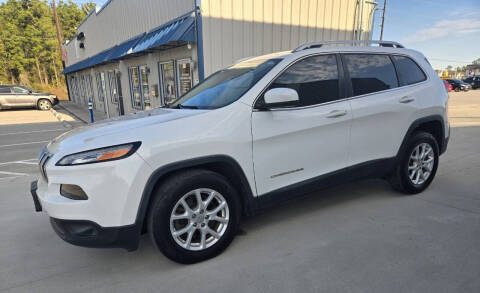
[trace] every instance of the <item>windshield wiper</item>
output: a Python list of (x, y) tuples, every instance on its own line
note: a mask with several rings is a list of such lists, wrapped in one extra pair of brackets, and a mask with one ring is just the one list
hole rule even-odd
[(194, 106), (186, 105), (178, 104), (178, 108), (181, 109), (199, 109), (198, 106)]

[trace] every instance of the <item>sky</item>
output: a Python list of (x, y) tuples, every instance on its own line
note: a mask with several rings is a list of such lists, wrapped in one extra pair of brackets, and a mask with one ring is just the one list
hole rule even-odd
[[(420, 51), (427, 57), (435, 69), (445, 69), (449, 64), (455, 67), (469, 64), (474, 60), (480, 57), (480, 0), (387, 0), (387, 5), (384, 30), (384, 40), (398, 41), (407, 47)], [(374, 34), (372, 39), (379, 39), (380, 31), (381, 13), (379, 10), (375, 15)], [(77, 4), (83, 4), (90, 0), (74, 0)], [(382, 7), (384, 0), (376, 0)], [(100, 6), (104, 1), (94, 1)], [(1, 4), (6, 0), (0, 0)]]
[[(469, 64), (474, 60), (480, 57), (480, 0), (387, 0), (387, 5), (384, 29), (384, 40), (398, 41), (406, 47), (422, 52), (429, 60), (435, 69), (445, 69), (449, 64), (455, 67)], [(379, 39), (381, 16), (380, 10), (376, 15), (373, 39)], [(382, 7), (384, 0), (376, 0)]]

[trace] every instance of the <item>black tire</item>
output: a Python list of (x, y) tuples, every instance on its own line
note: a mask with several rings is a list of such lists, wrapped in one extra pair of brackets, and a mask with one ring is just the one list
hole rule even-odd
[[(415, 132), (408, 140), (406, 146), (400, 156), (396, 168), (389, 178), (390, 183), (394, 189), (406, 194), (416, 194), (421, 192), (427, 188), (430, 185), (434, 178), (437, 170), (439, 159), (439, 149), (437, 141), (430, 133), (424, 132)], [(434, 155), (434, 162), (432, 170), (428, 178), (421, 184), (414, 184), (410, 178), (408, 172), (408, 166), (411, 155), (415, 148), (422, 143), (427, 143), (432, 147)]]
[(40, 99), (37, 103), (37, 109), (44, 111), (47, 111), (51, 109), (52, 108), (52, 104), (50, 100), (46, 99)]
[(454, 89), (455, 92), (459, 92), (460, 90), (458, 87)]
[[(153, 194), (154, 198), (150, 205), (147, 221), (148, 231), (154, 244), (165, 256), (174, 261), (185, 264), (189, 264), (199, 262), (216, 256), (226, 249), (236, 235), (240, 220), (241, 210), (241, 206), (238, 194), (226, 178), (219, 174), (208, 170), (198, 169), (191, 169), (171, 176), (156, 189)], [(225, 199), (229, 208), (230, 218), (226, 229), (223, 235), (213, 245), (202, 250), (196, 251), (188, 250), (177, 244), (170, 230), (170, 216), (177, 202), (187, 193), (198, 188), (207, 188), (212, 189), (220, 193)]]

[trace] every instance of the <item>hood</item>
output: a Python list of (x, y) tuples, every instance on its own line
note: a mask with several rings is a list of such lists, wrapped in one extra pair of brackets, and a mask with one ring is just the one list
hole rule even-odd
[(111, 136), (116, 134), (135, 133), (131, 131), (138, 128), (157, 124), (188, 117), (201, 114), (210, 111), (208, 110), (174, 109), (161, 108), (156, 108), (151, 110), (143, 111), (135, 113), (100, 121), (86, 126), (76, 128), (61, 135), (52, 140), (47, 146), (48, 151), (52, 153), (56, 153), (60, 151), (68, 150), (68, 152), (80, 151), (92, 148), (89, 146), (100, 147), (104, 145), (96, 145), (95, 142), (102, 139), (103, 141), (107, 136), (111, 139), (111, 144), (127, 143), (131, 141), (117, 141)]

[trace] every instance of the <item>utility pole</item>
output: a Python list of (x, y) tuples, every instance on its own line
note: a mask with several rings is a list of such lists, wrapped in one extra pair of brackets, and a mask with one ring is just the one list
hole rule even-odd
[(387, 0), (384, 0), (383, 10), (382, 15), (382, 20), (381, 27), (380, 40), (383, 40), (384, 23), (385, 18), (386, 4)]
[[(55, 24), (56, 28), (56, 32), (59, 45), (60, 52), (62, 64), (62, 68), (65, 69), (65, 53), (64, 53), (62, 36), (59, 22), (58, 20), (58, 16), (56, 7), (55, 0), (52, 0), (52, 3), (54, 15)], [(68, 100), (71, 101), (70, 90), (69, 86), (68, 85), (67, 77), (65, 75), (65, 81), (67, 90)]]
[(59, 45), (59, 46), (61, 57), (63, 67), (65, 68), (65, 61), (63, 47), (62, 45), (63, 43), (60, 26), (59, 24), (57, 12), (56, 7), (55, 0), (52, 0), (53, 10), (54, 14), (54, 18), (56, 27), (56, 32)]

